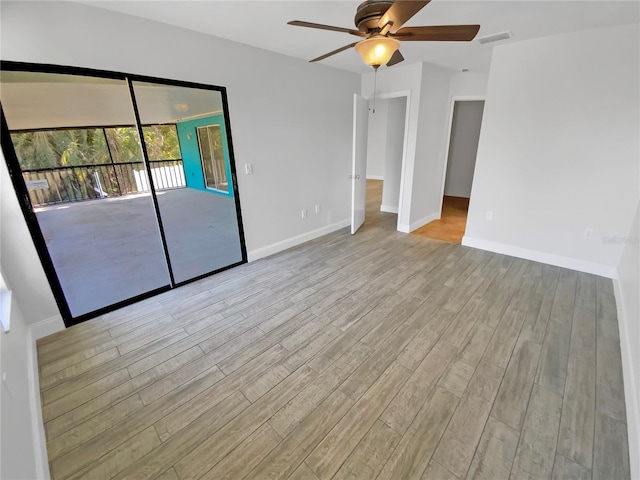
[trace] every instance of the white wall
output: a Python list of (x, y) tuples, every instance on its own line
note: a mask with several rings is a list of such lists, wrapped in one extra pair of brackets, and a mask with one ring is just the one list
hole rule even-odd
[(371, 179), (382, 180), (384, 177), (385, 153), (386, 149), (387, 133), (386, 129), (387, 125), (387, 111), (388, 101), (383, 99), (376, 99), (375, 106), (375, 113), (372, 111), (373, 101), (369, 101), (368, 133), (366, 178)]
[(623, 245), (623, 252), (617, 270), (617, 276), (614, 280), (614, 284), (621, 337), (621, 348), (626, 402), (628, 433), (632, 478), (640, 478), (640, 354), (637, 343), (640, 338), (640, 299), (638, 294), (640, 287), (640, 202), (637, 206), (634, 219), (628, 235), (615, 240)]
[(449, 93), (450, 97), (462, 96), (477, 97), (483, 97), (486, 93), (489, 75), (483, 72), (458, 72), (451, 75)]
[[(37, 368), (35, 361), (35, 352), (32, 335), (26, 322), (19, 302), (15, 296), (12, 300), (11, 319), (11, 329), (9, 333), (0, 333), (0, 366), (7, 379), (2, 382), (0, 406), (0, 455), (1, 461), (0, 478), (13, 480), (22, 479), (30, 480), (48, 478), (48, 470), (44, 446), (44, 435), (40, 410), (39, 393), (36, 382)], [(10, 278), (6, 278), (9, 287), (11, 287)]]
[(13, 295), (23, 308), (24, 318), (28, 323), (59, 316), (59, 311), (43, 269), (37, 254), (17, 199), (8, 171), (3, 154), (0, 150), (0, 238), (2, 265), (5, 276), (11, 279)]
[[(605, 237), (626, 235), (638, 200), (639, 156), (639, 25), (631, 25), (567, 34), (494, 47), (464, 244), (515, 255), (611, 277), (622, 253), (622, 246), (606, 243)], [(493, 211), (493, 221), (485, 220), (485, 213)], [(592, 229), (591, 238), (585, 238), (585, 229)]]
[(446, 153), (449, 113), (449, 89), (451, 76), (450, 72), (423, 63), (420, 103), (418, 143), (416, 149), (416, 159), (413, 180), (413, 188), (409, 232), (441, 217), (442, 190), (442, 182), (445, 173)]
[[(360, 89), (360, 76), (179, 28), (84, 5), (64, 2), (1, 2), (1, 59), (88, 67), (227, 86), (230, 115), (247, 249), (252, 260), (317, 235), (347, 225), (349, 213), (349, 176), (351, 159), (352, 95)], [(31, 244), (27, 242), (28, 271), (37, 264)], [(39, 280), (28, 292), (51, 297)], [(322, 206), (320, 214), (311, 214), (302, 221), (300, 212), (304, 207), (311, 213), (318, 202)], [(27, 318), (45, 318), (52, 310), (47, 307), (43, 313), (24, 312)], [(243, 172), (244, 163), (252, 163), (254, 174), (246, 177)], [(19, 296), (23, 294), (23, 284), (15, 287)], [(37, 303), (32, 301), (24, 307), (29, 308)]]
[(396, 97), (388, 100), (388, 106), (386, 126), (386, 142), (384, 154), (384, 180), (383, 185), (381, 211), (393, 213), (397, 213), (399, 205), (400, 185), (405, 133), (405, 125), (406, 107), (407, 101), (406, 97)]
[(470, 197), (478, 145), (484, 102), (480, 101), (457, 101), (454, 105), (454, 110), (452, 122), (445, 180), (444, 195), (468, 198)]

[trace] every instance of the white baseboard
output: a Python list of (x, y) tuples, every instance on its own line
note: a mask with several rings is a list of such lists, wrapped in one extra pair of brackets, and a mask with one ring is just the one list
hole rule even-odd
[(593, 274), (608, 278), (613, 278), (615, 273), (615, 267), (603, 264), (581, 260), (529, 249), (471, 237), (464, 235), (462, 241), (462, 245), (524, 259), (561, 267), (582, 272)]
[(366, 178), (368, 180), (384, 180), (384, 177), (379, 175), (367, 175)]
[(30, 325), (30, 329), (32, 337), (34, 342), (39, 339), (60, 331), (64, 330), (65, 326), (61, 316), (60, 315), (56, 315), (49, 318), (40, 321)]
[(636, 382), (636, 373), (634, 367), (639, 368), (634, 364), (633, 357), (633, 347), (629, 332), (628, 322), (631, 321), (626, 311), (621, 284), (616, 273), (613, 279), (614, 294), (616, 301), (620, 341), (621, 355), (627, 419), (627, 433), (628, 438), (631, 476), (632, 479), (640, 479), (640, 396)]
[(381, 212), (392, 213), (397, 214), (398, 212), (399, 207), (395, 206), (383, 205), (380, 206), (380, 210)]
[(433, 221), (440, 219), (441, 217), (440, 213), (433, 213), (417, 221), (410, 224), (410, 231), (413, 231)]
[(249, 263), (251, 262), (274, 254), (300, 244), (344, 228), (350, 225), (350, 219), (346, 219), (302, 234), (255, 250), (249, 251), (247, 254)]
[(398, 230), (405, 233), (409, 233), (435, 220), (441, 218), (440, 214), (435, 213), (427, 216), (417, 221), (410, 224), (398, 224)]
[(436, 213), (432, 213), (431, 215), (427, 215), (426, 217), (422, 218), (416, 222), (410, 223), (412, 224), (400, 223), (398, 225), (398, 232), (408, 233), (412, 232), (417, 229), (424, 226), (428, 223), (432, 222), (439, 219), (440, 215)]

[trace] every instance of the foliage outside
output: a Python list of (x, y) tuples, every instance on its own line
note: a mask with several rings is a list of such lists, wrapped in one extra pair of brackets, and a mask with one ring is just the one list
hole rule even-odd
[[(124, 194), (139, 191), (135, 179), (135, 174), (147, 176), (142, 161), (142, 152), (136, 127), (113, 127), (15, 132), (11, 133), (12, 142), (26, 181), (46, 180), (49, 187), (30, 190), (30, 196), (33, 204), (38, 205)], [(180, 160), (181, 154), (175, 125), (156, 125), (143, 127), (149, 161)], [(28, 172), (39, 169), (50, 169), (37, 172)]]
[[(111, 163), (110, 152), (114, 163), (142, 162), (142, 155), (136, 127), (117, 127), (101, 129), (103, 128), (53, 130), (18, 132), (11, 133), (13, 144), (21, 166), (23, 170), (100, 164)], [(175, 125), (156, 125), (143, 127), (145, 142), (150, 160), (180, 159), (179, 144)]]

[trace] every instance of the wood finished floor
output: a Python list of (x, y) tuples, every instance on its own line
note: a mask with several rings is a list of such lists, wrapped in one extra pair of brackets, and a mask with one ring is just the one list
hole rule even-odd
[(610, 479), (630, 478), (625, 413), (616, 312), (611, 281), (599, 277), (395, 232), (396, 215), (378, 213), (379, 203), (370, 193), (367, 224), (353, 237), (343, 230), (274, 256), (211, 277), (53, 335), (38, 342), (41, 394), (51, 474), (55, 480), (69, 478), (344, 479), (494, 479), (549, 478)]
[(413, 231), (412, 234), (421, 235), (433, 239), (459, 244), (461, 244), (465, 231), (469, 204), (469, 199), (460, 197), (444, 196), (441, 218), (433, 221)]

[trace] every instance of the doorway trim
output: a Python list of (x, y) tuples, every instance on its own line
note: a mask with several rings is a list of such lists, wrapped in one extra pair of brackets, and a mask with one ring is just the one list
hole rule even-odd
[(449, 155), (450, 146), (453, 123), (454, 110), (456, 102), (473, 101), (481, 101), (485, 102), (485, 96), (475, 95), (470, 96), (452, 96), (451, 98), (448, 124), (444, 155), (440, 201), (437, 219), (440, 219), (442, 215), (443, 202)]
[(401, 228), (400, 219), (405, 207), (403, 204), (405, 185), (405, 175), (407, 159), (409, 124), (411, 105), (411, 90), (403, 90), (393, 92), (381, 93), (377, 95), (375, 93), (371, 96), (364, 98), (370, 102), (374, 97), (378, 99), (385, 100), (405, 97), (406, 99), (405, 119), (403, 137), (403, 150), (402, 154), (400, 178), (399, 196), (397, 218), (396, 231), (406, 232)]

